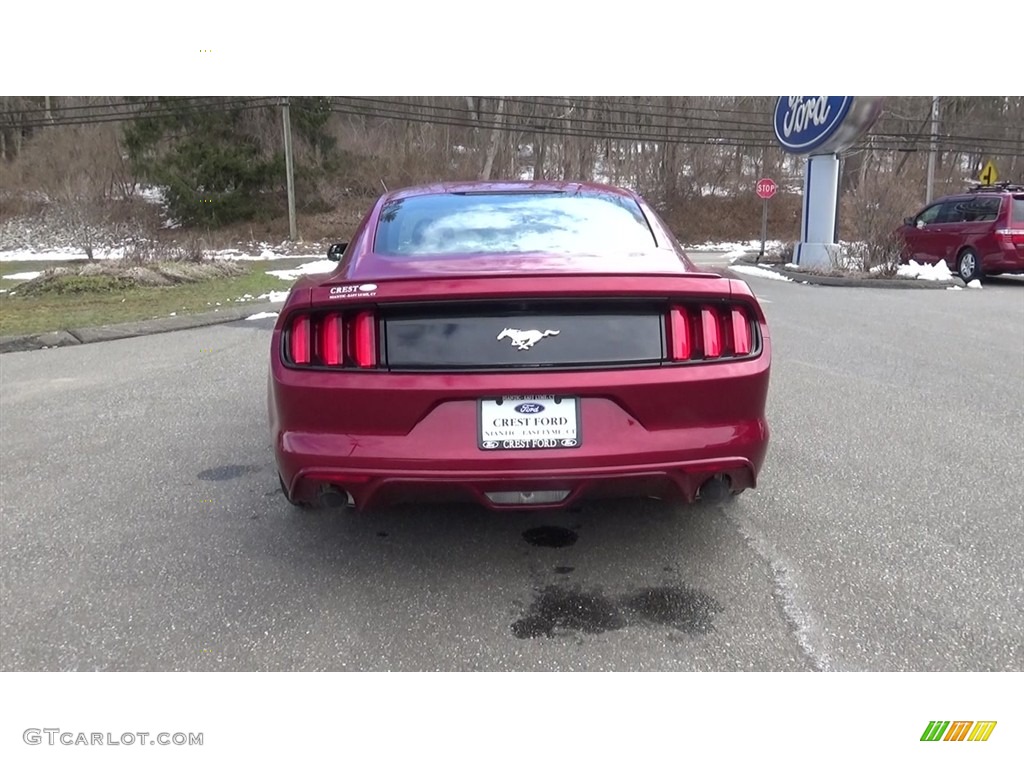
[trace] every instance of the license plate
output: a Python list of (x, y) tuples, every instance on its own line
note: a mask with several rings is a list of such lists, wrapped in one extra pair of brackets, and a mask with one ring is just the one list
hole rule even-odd
[(498, 398), (480, 399), (478, 409), (478, 445), (481, 450), (505, 450), (571, 448), (579, 447), (581, 442), (580, 423), (580, 407), (579, 398), (547, 395), (511, 395)]

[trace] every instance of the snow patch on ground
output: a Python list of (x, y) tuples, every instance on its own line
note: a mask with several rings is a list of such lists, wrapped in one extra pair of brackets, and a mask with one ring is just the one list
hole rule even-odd
[(981, 289), (983, 284), (977, 279), (975, 279), (966, 284), (968, 288), (977, 289)]
[[(684, 245), (684, 250), (696, 252), (709, 251), (739, 251), (746, 253), (753, 251), (760, 251), (761, 240), (749, 240), (740, 242), (730, 242), (708, 241), (703, 243)], [(765, 247), (766, 251), (773, 249), (782, 247), (783, 243), (777, 240), (765, 240)]]
[(946, 290), (951, 291), (960, 291), (964, 289), (960, 286), (951, 286), (946, 288)]
[(901, 265), (897, 271), (898, 276), (903, 277), (934, 281), (947, 281), (951, 280), (953, 276), (945, 262), (941, 261), (933, 265), (920, 264), (912, 260), (907, 264)]
[(255, 314), (251, 315), (246, 318), (248, 320), (259, 320), (261, 319), (277, 317), (279, 313), (277, 312), (260, 312)]
[(267, 299), (271, 302), (283, 302), (288, 298), (289, 291), (272, 291), (268, 293), (260, 295), (257, 299)]
[[(258, 253), (247, 252), (237, 248), (227, 248), (204, 251), (204, 258), (218, 260), (261, 261), (288, 258), (300, 258), (311, 257), (309, 253), (293, 253), (286, 245), (275, 246), (265, 243), (259, 243), (254, 245)], [(83, 249), (76, 247), (28, 247), (0, 251), (0, 262), (15, 261), (59, 261), (86, 260), (86, 255)], [(123, 245), (115, 247), (94, 247), (94, 259), (99, 260), (124, 258), (127, 248)], [(323, 259), (321, 271), (327, 272), (333, 270), (337, 264)]]
[[(86, 260), (86, 255), (81, 248), (66, 247), (66, 248), (45, 249), (37, 251), (32, 249), (16, 249), (0, 251), (0, 262), (9, 261), (57, 261)], [(124, 257), (124, 247), (115, 248), (94, 248), (94, 258), (98, 260), (120, 258)]]
[(743, 265), (733, 265), (729, 268), (735, 272), (742, 274), (768, 279), (786, 281), (791, 282), (791, 279), (774, 271), (755, 266)]
[(280, 278), (280, 279), (293, 281), (303, 275), (329, 273), (335, 270), (337, 266), (337, 263), (327, 260), (321, 260), (304, 263), (293, 269), (283, 270), (275, 270), (267, 271), (267, 274)]
[(8, 274), (3, 276), (4, 279), (17, 280), (31, 280), (40, 276), (43, 272), (36, 271), (34, 272), (25, 272)]
[(148, 203), (160, 205), (165, 204), (166, 201), (164, 188), (157, 186), (139, 186), (136, 191), (139, 197)]

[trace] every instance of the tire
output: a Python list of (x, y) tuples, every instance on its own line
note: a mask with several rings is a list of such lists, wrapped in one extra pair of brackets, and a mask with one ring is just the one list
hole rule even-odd
[(981, 279), (982, 275), (981, 264), (976, 252), (971, 249), (966, 249), (959, 254), (957, 261), (957, 274), (966, 284), (976, 279)]

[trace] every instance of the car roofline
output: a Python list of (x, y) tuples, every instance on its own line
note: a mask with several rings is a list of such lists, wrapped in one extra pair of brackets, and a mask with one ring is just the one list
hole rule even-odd
[(390, 190), (382, 196), (381, 201), (385, 204), (390, 202), (417, 196), (452, 194), (471, 194), (564, 193), (577, 194), (589, 192), (596, 192), (614, 195), (640, 202), (639, 196), (629, 189), (596, 182), (572, 181), (551, 181), (503, 180), (501, 181), (465, 181), (445, 182), (411, 186)]

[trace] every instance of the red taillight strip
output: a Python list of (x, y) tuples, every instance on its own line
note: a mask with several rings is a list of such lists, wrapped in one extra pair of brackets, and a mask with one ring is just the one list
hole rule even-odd
[(290, 336), (290, 354), (292, 362), (298, 364), (309, 364), (310, 360), (310, 320), (308, 316), (303, 315), (295, 318), (292, 322)]
[(356, 365), (361, 368), (374, 367), (377, 361), (376, 348), (376, 324), (373, 312), (365, 311), (357, 314), (353, 322), (353, 335), (352, 356)]
[(720, 356), (722, 352), (722, 341), (720, 323), (717, 311), (713, 308), (704, 306), (701, 310), (701, 317), (702, 333), (704, 345), (704, 355), (708, 358), (716, 358)]
[(342, 333), (343, 329), (342, 317), (338, 314), (330, 314), (320, 320), (320, 336), (321, 342), (319, 357), (324, 365), (341, 365), (343, 361)]
[(692, 349), (690, 334), (690, 328), (688, 315), (685, 309), (677, 306), (670, 309), (670, 358), (674, 360), (689, 360)]
[(734, 354), (738, 356), (749, 355), (752, 349), (752, 340), (750, 324), (744, 311), (739, 308), (734, 308), (730, 311)]

